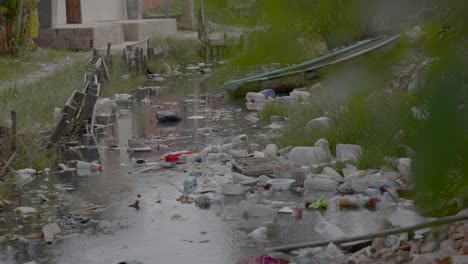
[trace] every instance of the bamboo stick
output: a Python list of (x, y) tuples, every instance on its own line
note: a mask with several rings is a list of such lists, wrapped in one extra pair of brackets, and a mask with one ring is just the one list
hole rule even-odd
[(468, 220), (468, 214), (458, 215), (445, 217), (423, 223), (410, 226), (406, 227), (389, 229), (375, 233), (371, 234), (362, 235), (349, 238), (345, 238), (325, 241), (318, 241), (310, 242), (288, 245), (273, 247), (266, 250), (270, 252), (275, 251), (288, 252), (294, 250), (310, 247), (318, 247), (325, 246), (331, 243), (337, 245), (349, 242), (371, 239), (393, 235), (422, 229), (451, 223), (461, 221)]

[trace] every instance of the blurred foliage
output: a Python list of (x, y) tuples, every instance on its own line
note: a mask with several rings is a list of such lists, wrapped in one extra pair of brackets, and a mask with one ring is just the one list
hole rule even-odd
[(425, 25), (426, 34), (424, 44), (429, 56), (437, 58), (427, 75), (426, 87), (419, 100), (429, 102), (430, 119), (425, 122), (414, 140), (416, 155), (414, 163), (414, 169), (417, 191), (418, 189), (417, 203), (428, 210), (428, 212), (437, 215), (451, 213), (468, 205), (468, 195), (467, 191), (468, 179), (468, 90), (466, 70), (468, 69), (468, 53), (467, 48), (468, 34), (468, 19), (465, 14), (467, 5), (466, 1), (448, 0), (450, 1), (437, 1), (438, 5), (434, 15)]
[[(359, 0), (355, 1), (335, 0), (260, 0), (251, 2), (256, 15), (238, 18), (238, 25), (246, 28), (248, 33), (248, 49), (236, 59), (238, 66), (249, 66), (274, 62), (295, 63), (303, 61), (324, 52), (323, 45), (329, 50), (377, 35), (401, 33), (419, 25), (423, 34), (422, 40), (408, 40), (402, 35), (402, 43), (393, 53), (372, 58), (368, 55), (350, 64), (332, 68), (322, 73), (322, 92), (310, 105), (284, 107), (280, 106), (267, 106), (262, 115), (282, 114), (291, 117), (283, 136), (277, 141), (281, 145), (312, 145), (319, 137), (327, 137), (332, 147), (337, 143), (362, 144), (364, 151), (360, 166), (369, 167), (382, 165), (384, 156), (402, 157), (414, 152), (414, 179), (417, 205), (428, 215), (447, 215), (466, 207), (468, 203), (467, 179), (468, 169), (467, 151), (468, 147), (468, 91), (466, 79), (467, 63), (467, 33), (468, 19), (466, 13), (468, 2), (463, 0), (419, 0), (409, 1)], [(392, 79), (389, 73), (398, 62), (409, 65), (412, 57), (436, 58), (422, 77), (424, 81), (419, 93), (411, 94), (404, 90), (391, 89), (389, 94), (382, 90), (391, 86)], [(335, 123), (329, 133), (318, 132), (311, 135), (304, 134), (304, 126), (311, 119), (326, 114), (332, 114)], [(426, 105), (431, 117), (427, 120), (416, 120), (411, 113), (411, 107)], [(214, 0), (207, 3), (207, 8), (231, 9), (230, 1)], [(399, 130), (404, 130), (404, 136), (399, 143), (392, 138)], [(345, 111), (336, 108), (341, 106)]]

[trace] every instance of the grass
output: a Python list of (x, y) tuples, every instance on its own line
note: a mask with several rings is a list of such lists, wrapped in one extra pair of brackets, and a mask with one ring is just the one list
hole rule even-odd
[(170, 37), (166, 38), (158, 38), (152, 39), (151, 46), (156, 47), (165, 48), (170, 51), (163, 55), (162, 59), (170, 60), (173, 63), (185, 63), (193, 61), (199, 61), (201, 58), (201, 49), (202, 47), (198, 40), (188, 39), (183, 39), (177, 38)]
[(73, 56), (76, 54), (70, 51), (48, 49), (40, 49), (33, 52), (29, 52), (25, 54), (21, 55), (17, 57), (5, 56), (0, 57), (0, 70), (2, 73), (0, 76), (0, 82), (10, 81), (28, 74), (32, 73), (41, 67), (42, 64), (47, 63), (47, 64), (56, 62), (68, 56)]
[(74, 89), (82, 89), (84, 72), (86, 71), (86, 58), (84, 58), (73, 65), (67, 66), (53, 75), (44, 78), (31, 84), (19, 87), (12, 86), (0, 91), (0, 120), (9, 120), (9, 111), (13, 110), (17, 112), (18, 128), (18, 150), (19, 156), (14, 165), (15, 168), (29, 168), (42, 169), (48, 166), (57, 159), (59, 152), (46, 150), (43, 143), (44, 135), (42, 131), (46, 132), (52, 130), (54, 107), (63, 107)]

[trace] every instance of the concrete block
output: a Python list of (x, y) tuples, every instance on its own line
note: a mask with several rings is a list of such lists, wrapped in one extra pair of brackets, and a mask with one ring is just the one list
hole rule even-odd
[(107, 24), (105, 25), (99, 26), (94, 28), (93, 37), (93, 48), (99, 48), (106, 47), (109, 42), (113, 45), (120, 44), (124, 42), (124, 36), (121, 25), (117, 24)]
[(77, 39), (92, 39), (93, 37), (93, 29), (91, 28), (79, 28), (75, 29), (75, 34)]
[(37, 39), (36, 38), (35, 43), (40, 47), (45, 47), (43, 48), (50, 47), (53, 40), (51, 39), (39, 39), (41, 38)]
[(70, 49), (70, 40), (60, 39), (54, 39), (56, 40), (51, 40), (50, 45), (50, 47), (58, 49)]
[(39, 31), (39, 38), (44, 39), (57, 39), (57, 31), (56, 29), (48, 28), (41, 28)]
[(74, 39), (75, 37), (75, 30), (71, 28), (59, 28), (61, 29), (57, 29), (57, 38), (62, 39)]
[(144, 20), (124, 21), (119, 23), (122, 23), (124, 27), (125, 41), (137, 41), (142, 40), (148, 37), (165, 37), (177, 34), (177, 23), (176, 19), (146, 19)]

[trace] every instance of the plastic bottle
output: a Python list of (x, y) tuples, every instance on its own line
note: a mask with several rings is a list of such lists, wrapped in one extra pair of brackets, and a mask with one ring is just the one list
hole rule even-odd
[(189, 192), (196, 186), (197, 182), (196, 178), (192, 176), (190, 176), (186, 178), (183, 183), (184, 191), (185, 192)]
[(165, 157), (165, 161), (168, 162), (174, 163), (178, 162), (180, 156), (184, 154), (191, 154), (191, 152), (187, 150), (182, 150), (184, 151), (180, 151), (168, 153), (163, 157)]
[(366, 204), (366, 200), (355, 197), (347, 196), (349, 197), (338, 197), (337, 196), (336, 201), (339, 206), (346, 207), (362, 207)]
[(259, 92), (259, 93), (263, 94), (265, 98), (272, 97), (270, 98), (275, 98), (276, 96), (276, 94), (274, 90), (272, 89), (265, 89), (267, 90), (263, 90)]
[(89, 171), (94, 173), (101, 172), (102, 172), (103, 169), (101, 164), (95, 163), (87, 163), (89, 162), (78, 161), (76, 166), (77, 168), (77, 170), (85, 171)]
[(191, 171), (190, 169), (189, 176), (197, 178), (203, 175), (203, 174), (202, 170), (200, 166), (195, 166)]
[(247, 102), (246, 103), (247, 108), (251, 110), (262, 110), (266, 102), (266, 98), (263, 94), (259, 93), (257, 93), (249, 92), (248, 94), (247, 92), (246, 98)]

